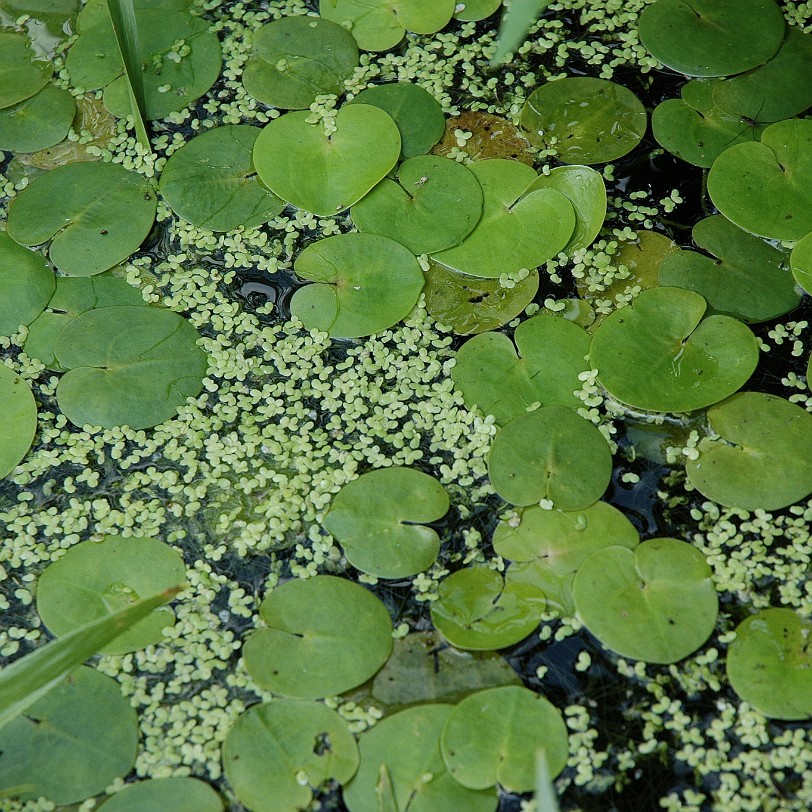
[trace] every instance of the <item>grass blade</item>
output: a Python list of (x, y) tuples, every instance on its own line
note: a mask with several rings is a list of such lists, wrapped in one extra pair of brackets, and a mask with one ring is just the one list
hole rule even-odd
[(491, 65), (501, 64), (507, 61), (508, 54), (513, 53), (524, 40), (530, 28), (540, 16), (542, 12), (553, 0), (513, 0), (503, 13), (498, 34), (496, 51), (491, 60)]
[(395, 796), (390, 773), (386, 764), (381, 764), (379, 774), (379, 779), (376, 788), (377, 808), (377, 812), (399, 812), (397, 801)]
[(559, 812), (559, 808), (555, 788), (551, 778), (545, 752), (543, 748), (536, 751), (536, 779), (537, 783), (536, 794), (536, 806), (537, 812)]
[(62, 637), (52, 641), (17, 660), (0, 672), (0, 728), (16, 717), (112, 640), (155, 609), (172, 599), (183, 587), (178, 586), (137, 602), (117, 613), (104, 616), (76, 629)]

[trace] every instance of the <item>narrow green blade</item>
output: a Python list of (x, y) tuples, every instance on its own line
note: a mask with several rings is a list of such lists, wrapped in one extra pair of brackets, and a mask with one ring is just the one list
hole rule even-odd
[(497, 39), (497, 48), (491, 60), (492, 66), (506, 62), (508, 54), (513, 53), (524, 40), (530, 27), (540, 16), (543, 11), (553, 0), (513, 0), (505, 10), (503, 14)]
[(536, 756), (536, 778), (537, 782), (536, 797), (536, 809), (540, 812), (559, 812), (559, 808), (555, 788), (551, 778), (547, 761), (545, 750), (542, 748), (537, 751)]
[(393, 787), (389, 770), (386, 764), (382, 763), (380, 767), (379, 778), (376, 788), (377, 812), (399, 812), (399, 810)]

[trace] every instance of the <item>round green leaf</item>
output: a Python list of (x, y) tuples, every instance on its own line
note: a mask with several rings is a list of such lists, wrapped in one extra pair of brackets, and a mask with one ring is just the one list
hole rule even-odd
[(334, 711), (317, 702), (278, 699), (268, 703), (254, 705), (239, 717), (227, 735), (223, 745), (223, 766), (226, 777), (238, 798), (251, 812), (297, 812), (309, 806), (313, 791), (331, 777), (344, 784), (355, 774), (359, 763), (358, 748), (346, 722)]
[(401, 137), (401, 159), (407, 159), (427, 152), (442, 138), (445, 128), (445, 118), (442, 108), (435, 98), (421, 86), (407, 82), (398, 82), (375, 85), (362, 91), (352, 99), (352, 103), (361, 103), (378, 107), (388, 113), (396, 123)]
[(502, 6), (502, 0), (466, 0), (457, 4), (454, 15), (455, 18), (462, 21), (478, 21), (487, 18)]
[[(186, 573), (185, 565), (178, 551), (155, 539), (121, 537), (108, 535), (101, 542), (87, 541), (74, 546), (62, 557), (47, 567), (37, 581), (36, 602), (38, 614), (53, 635), (59, 637), (98, 618), (120, 611), (134, 602), (184, 582)], [(167, 607), (160, 607), (119, 636), (101, 651), (110, 654), (122, 654), (159, 643), (164, 639), (163, 629), (174, 623), (174, 613)]]
[(703, 219), (693, 227), (692, 236), (696, 245), (719, 258), (715, 259), (693, 251), (679, 251), (664, 258), (659, 270), (660, 285), (689, 289), (700, 293), (714, 311), (749, 322), (767, 321), (793, 310), (800, 302), (800, 295), (796, 291), (793, 277), (786, 267), (786, 254), (756, 237), (740, 229), (720, 214)]
[(29, 385), (20, 377), (5, 365), (0, 364), (0, 442), (0, 480), (12, 472), (28, 451), (36, 434), (37, 422), (37, 405)]
[(726, 660), (727, 677), (737, 694), (757, 710), (772, 718), (786, 720), (808, 720), (812, 714), (812, 651), (809, 644), (812, 628), (808, 619), (803, 619), (790, 608), (771, 608), (759, 612), (743, 621), (736, 629), (736, 638), (730, 645)]
[(396, 124), (386, 112), (372, 105), (352, 104), (341, 108), (335, 118), (335, 131), (327, 136), (324, 123), (309, 124), (310, 111), (292, 112), (273, 120), (263, 128), (255, 143), (254, 162), (259, 177), (268, 188), (285, 201), (321, 216), (334, 216), (357, 202), (395, 166), (401, 149), (400, 135)]
[(518, 352), (505, 334), (494, 332), (484, 333), (469, 340), (458, 350), (451, 377), (462, 392), (468, 408), (477, 406), (487, 414), (493, 414), (501, 426), (525, 412), (536, 403), (545, 406), (558, 405), (576, 408), (582, 404), (572, 393), (581, 386), (578, 376), (589, 368), (585, 360), (590, 344), (590, 337), (583, 328), (556, 315), (537, 315), (521, 323), (513, 333)]
[(54, 273), (42, 255), (21, 247), (4, 232), (0, 232), (0, 335), (13, 335), (21, 325), (28, 325), (36, 319), (48, 304), (55, 290), (56, 285)]
[(498, 279), (482, 279), (460, 274), (432, 261), (426, 277), (425, 297), (427, 309), (434, 319), (461, 335), (469, 335), (497, 329), (519, 316), (533, 300), (539, 288), (539, 275), (536, 269), (531, 270), (527, 277), (519, 281), (512, 287), (503, 287)]
[(452, 705), (432, 704), (407, 709), (386, 718), (362, 735), (360, 741), (361, 764), (356, 775), (345, 789), (343, 795), (350, 812), (379, 812), (378, 790), (382, 769), (389, 775), (397, 808), (415, 812), (494, 812), (499, 802), (495, 791), (473, 791), (462, 786), (448, 774), (440, 752), (439, 742), (443, 727), (452, 712)]
[(492, 159), (468, 165), (470, 170), (477, 178), (483, 190), (483, 214), (476, 227), (460, 245), (433, 255), (434, 260), (447, 268), (478, 277), (497, 278), (504, 274), (514, 274), (523, 268), (532, 269), (554, 256), (566, 246), (575, 228), (575, 212), (568, 198), (556, 189), (539, 189), (526, 194), (526, 189), (538, 177), (533, 169), (516, 161), (505, 159)]
[(607, 547), (594, 553), (583, 562), (573, 579), (572, 590), (578, 614), (589, 630), (608, 648), (622, 656), (654, 663), (674, 663), (694, 652), (708, 639), (714, 629), (718, 610), (717, 594), (711, 578), (711, 570), (700, 550), (685, 542), (669, 538), (658, 538), (643, 542), (632, 551), (624, 547)]
[(773, 0), (687, 0), (659, 0), (643, 10), (639, 20), (639, 35), (643, 44), (655, 58), (668, 67), (690, 76), (711, 77), (737, 74), (764, 63), (776, 53), (784, 38), (785, 24), (780, 8)]
[(438, 631), (456, 648), (480, 651), (494, 650), (508, 647), (524, 639), (537, 628), (546, 605), (545, 595), (536, 585), (522, 578), (513, 578), (512, 568), (508, 568), (505, 577), (486, 566), (472, 566), (458, 571), (446, 577), (439, 585), (437, 600), (431, 602), (431, 619)]
[(57, 805), (77, 803), (100, 793), (114, 780), (128, 774), (135, 762), (138, 734), (136, 713), (114, 679), (90, 668), (82, 666), (0, 730), (0, 785), (7, 788), (22, 787), (17, 797), (24, 801), (44, 796)]
[(100, 308), (88, 311), (70, 321), (58, 334), (54, 347), (57, 362), (68, 371), (57, 385), (57, 398), (60, 409), (71, 422), (78, 426), (89, 424), (110, 427), (126, 424), (135, 429), (151, 427), (174, 416), (178, 407), (201, 391), (208, 358), (195, 344), (199, 336), (191, 324), (174, 312), (150, 307), (125, 306)]
[(173, 812), (221, 812), (224, 808), (222, 799), (212, 787), (198, 779), (186, 777), (172, 777), (140, 781), (128, 784), (98, 807), (106, 812), (145, 812), (149, 810), (165, 810)]
[(706, 407), (734, 393), (747, 381), (758, 363), (758, 342), (750, 330), (739, 321), (728, 316), (712, 315), (704, 318), (706, 303), (703, 297), (693, 291), (663, 287), (643, 291), (630, 306), (617, 310), (604, 319), (593, 335), (589, 363), (599, 371), (598, 379), (612, 396), (624, 403), (644, 410), (686, 412)]
[(263, 224), (281, 212), (286, 204), (258, 182), (253, 165), (252, 151), (260, 129), (247, 125), (234, 125), (215, 128), (190, 140), (170, 157), (165, 166), (160, 180), (160, 191), (174, 212), (193, 225), (216, 231), (229, 231), (241, 226), (252, 228)]
[(323, 18), (311, 16), (291, 16), (281, 18), (263, 26), (252, 34), (253, 49), (243, 71), (243, 83), (248, 93), (264, 104), (282, 109), (307, 109), (322, 94), (341, 94), (344, 83), (359, 63), (358, 47), (351, 33), (343, 27)]
[(455, 707), (444, 726), (441, 739), (442, 755), (450, 774), (462, 785), (474, 789), (483, 789), (497, 784), (509, 792), (531, 792), (536, 786), (536, 753), (543, 750), (551, 779), (555, 778), (566, 766), (568, 754), (568, 733), (562, 715), (546, 698), (523, 687), (505, 686), (478, 692), (466, 698)]
[(340, 694), (365, 682), (384, 664), (392, 651), (392, 621), (383, 603), (370, 592), (358, 584), (334, 576), (320, 575), (304, 580), (294, 579), (275, 589), (261, 604), (260, 614), (267, 627), (257, 630), (245, 642), (243, 653), (246, 669), (261, 687), (284, 696), (312, 699)]
[(804, 499), (812, 490), (812, 416), (799, 406), (779, 397), (757, 392), (737, 393), (708, 411), (708, 422), (720, 439), (705, 438), (700, 442), (698, 459), (687, 461), (686, 470), (690, 482), (704, 495), (720, 504), (747, 509), (777, 510)]
[(124, 260), (137, 250), (150, 231), (156, 214), (156, 195), (144, 178), (115, 164), (96, 162), (67, 164), (38, 177), (11, 202), (8, 217), (8, 234), (21, 245), (32, 246), (51, 240), (48, 252), (50, 260), (63, 273), (74, 276), (89, 276), (103, 271)]
[(429, 155), (419, 155), (406, 161), (399, 166), (397, 182), (385, 178), (351, 208), (351, 217), (359, 231), (384, 235), (402, 244), (414, 254), (433, 253), (459, 244), (475, 227), (482, 215), (482, 191), (476, 176), (461, 164), (447, 158)]
[(812, 231), (799, 241), (798, 241), (791, 252), (790, 261), (791, 270), (795, 280), (807, 294), (812, 294)]
[(290, 305), (292, 314), (297, 315), (308, 329), (317, 329), (327, 332), (332, 336), (349, 338), (371, 335), (394, 325), (408, 314), (417, 302), (424, 283), (423, 273), (414, 255), (399, 243), (380, 235), (351, 233), (328, 237), (311, 244), (300, 253), (294, 264), (295, 273), (301, 278), (318, 283), (299, 288), (293, 295)]
[(348, 561), (358, 569), (381, 578), (404, 578), (425, 570), (436, 560), (440, 547), (438, 534), (422, 523), (440, 520), (448, 510), (449, 500), (445, 489), (431, 476), (411, 468), (391, 467), (371, 471), (348, 483), (336, 496), (322, 524), (341, 544)]
[(501, 497), (514, 505), (527, 506), (547, 499), (563, 510), (582, 510), (600, 499), (609, 483), (612, 468), (611, 455), (606, 440), (596, 427), (564, 406), (547, 406), (517, 417), (497, 432), (488, 457), (488, 471), (492, 486)]
[(39, 92), (48, 82), (53, 72), (53, 67), (49, 62), (35, 57), (29, 39), (21, 33), (0, 31), (0, 109), (7, 108), (29, 98)]
[(555, 149), (558, 160), (571, 164), (597, 164), (614, 160), (625, 155), (638, 145), (646, 131), (647, 119), (645, 109), (634, 93), (620, 85), (606, 80), (587, 77), (569, 77), (549, 82), (533, 91), (528, 98), (521, 112), (520, 124), (530, 143), (545, 149)]
[(67, 91), (52, 85), (48, 85), (33, 96), (13, 106), (0, 110), (0, 150), (19, 152), (33, 152), (51, 147), (61, 141), (68, 133), (76, 111), (76, 106), (72, 95)]

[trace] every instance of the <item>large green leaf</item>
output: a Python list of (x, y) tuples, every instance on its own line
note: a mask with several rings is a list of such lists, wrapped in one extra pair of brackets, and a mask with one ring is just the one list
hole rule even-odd
[(37, 426), (37, 405), (30, 387), (26, 381), (8, 367), (0, 364), (0, 433), (0, 478), (7, 476), (25, 456), (33, 441)]

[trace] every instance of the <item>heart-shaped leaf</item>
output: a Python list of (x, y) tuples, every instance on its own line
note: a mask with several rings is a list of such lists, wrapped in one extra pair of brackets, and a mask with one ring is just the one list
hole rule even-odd
[(98, 807), (106, 812), (145, 812), (150, 809), (154, 810), (163, 809), (175, 812), (223, 812), (223, 802), (218, 793), (207, 784), (195, 778), (178, 776), (146, 780), (129, 783)]
[(72, 95), (66, 90), (52, 85), (48, 85), (33, 96), (13, 106), (0, 110), (0, 150), (29, 153), (51, 147), (65, 138), (72, 123), (77, 109)]
[(47, 84), (53, 72), (53, 65), (44, 59), (36, 58), (32, 50), (30, 40), (23, 34), (15, 32), (1, 31), (0, 36), (0, 109), (7, 108), (35, 95)]
[(803, 238), (797, 242), (792, 251), (790, 258), (790, 264), (793, 276), (798, 285), (807, 293), (812, 294), (812, 231)]
[(56, 288), (56, 283), (53, 271), (42, 255), (25, 249), (15, 242), (4, 232), (0, 232), (0, 335), (13, 335), (21, 325), (28, 325), (36, 319), (48, 304)]
[(459, 20), (464, 21), (478, 21), (486, 18), (493, 14), (502, 4), (502, 0), (465, 0), (465, 2), (459, 2), (455, 10), (454, 17)]
[(37, 422), (37, 406), (32, 392), (26, 381), (6, 366), (0, 363), (0, 424), (3, 428), (0, 432), (0, 480), (12, 472), (28, 451), (36, 434)]

